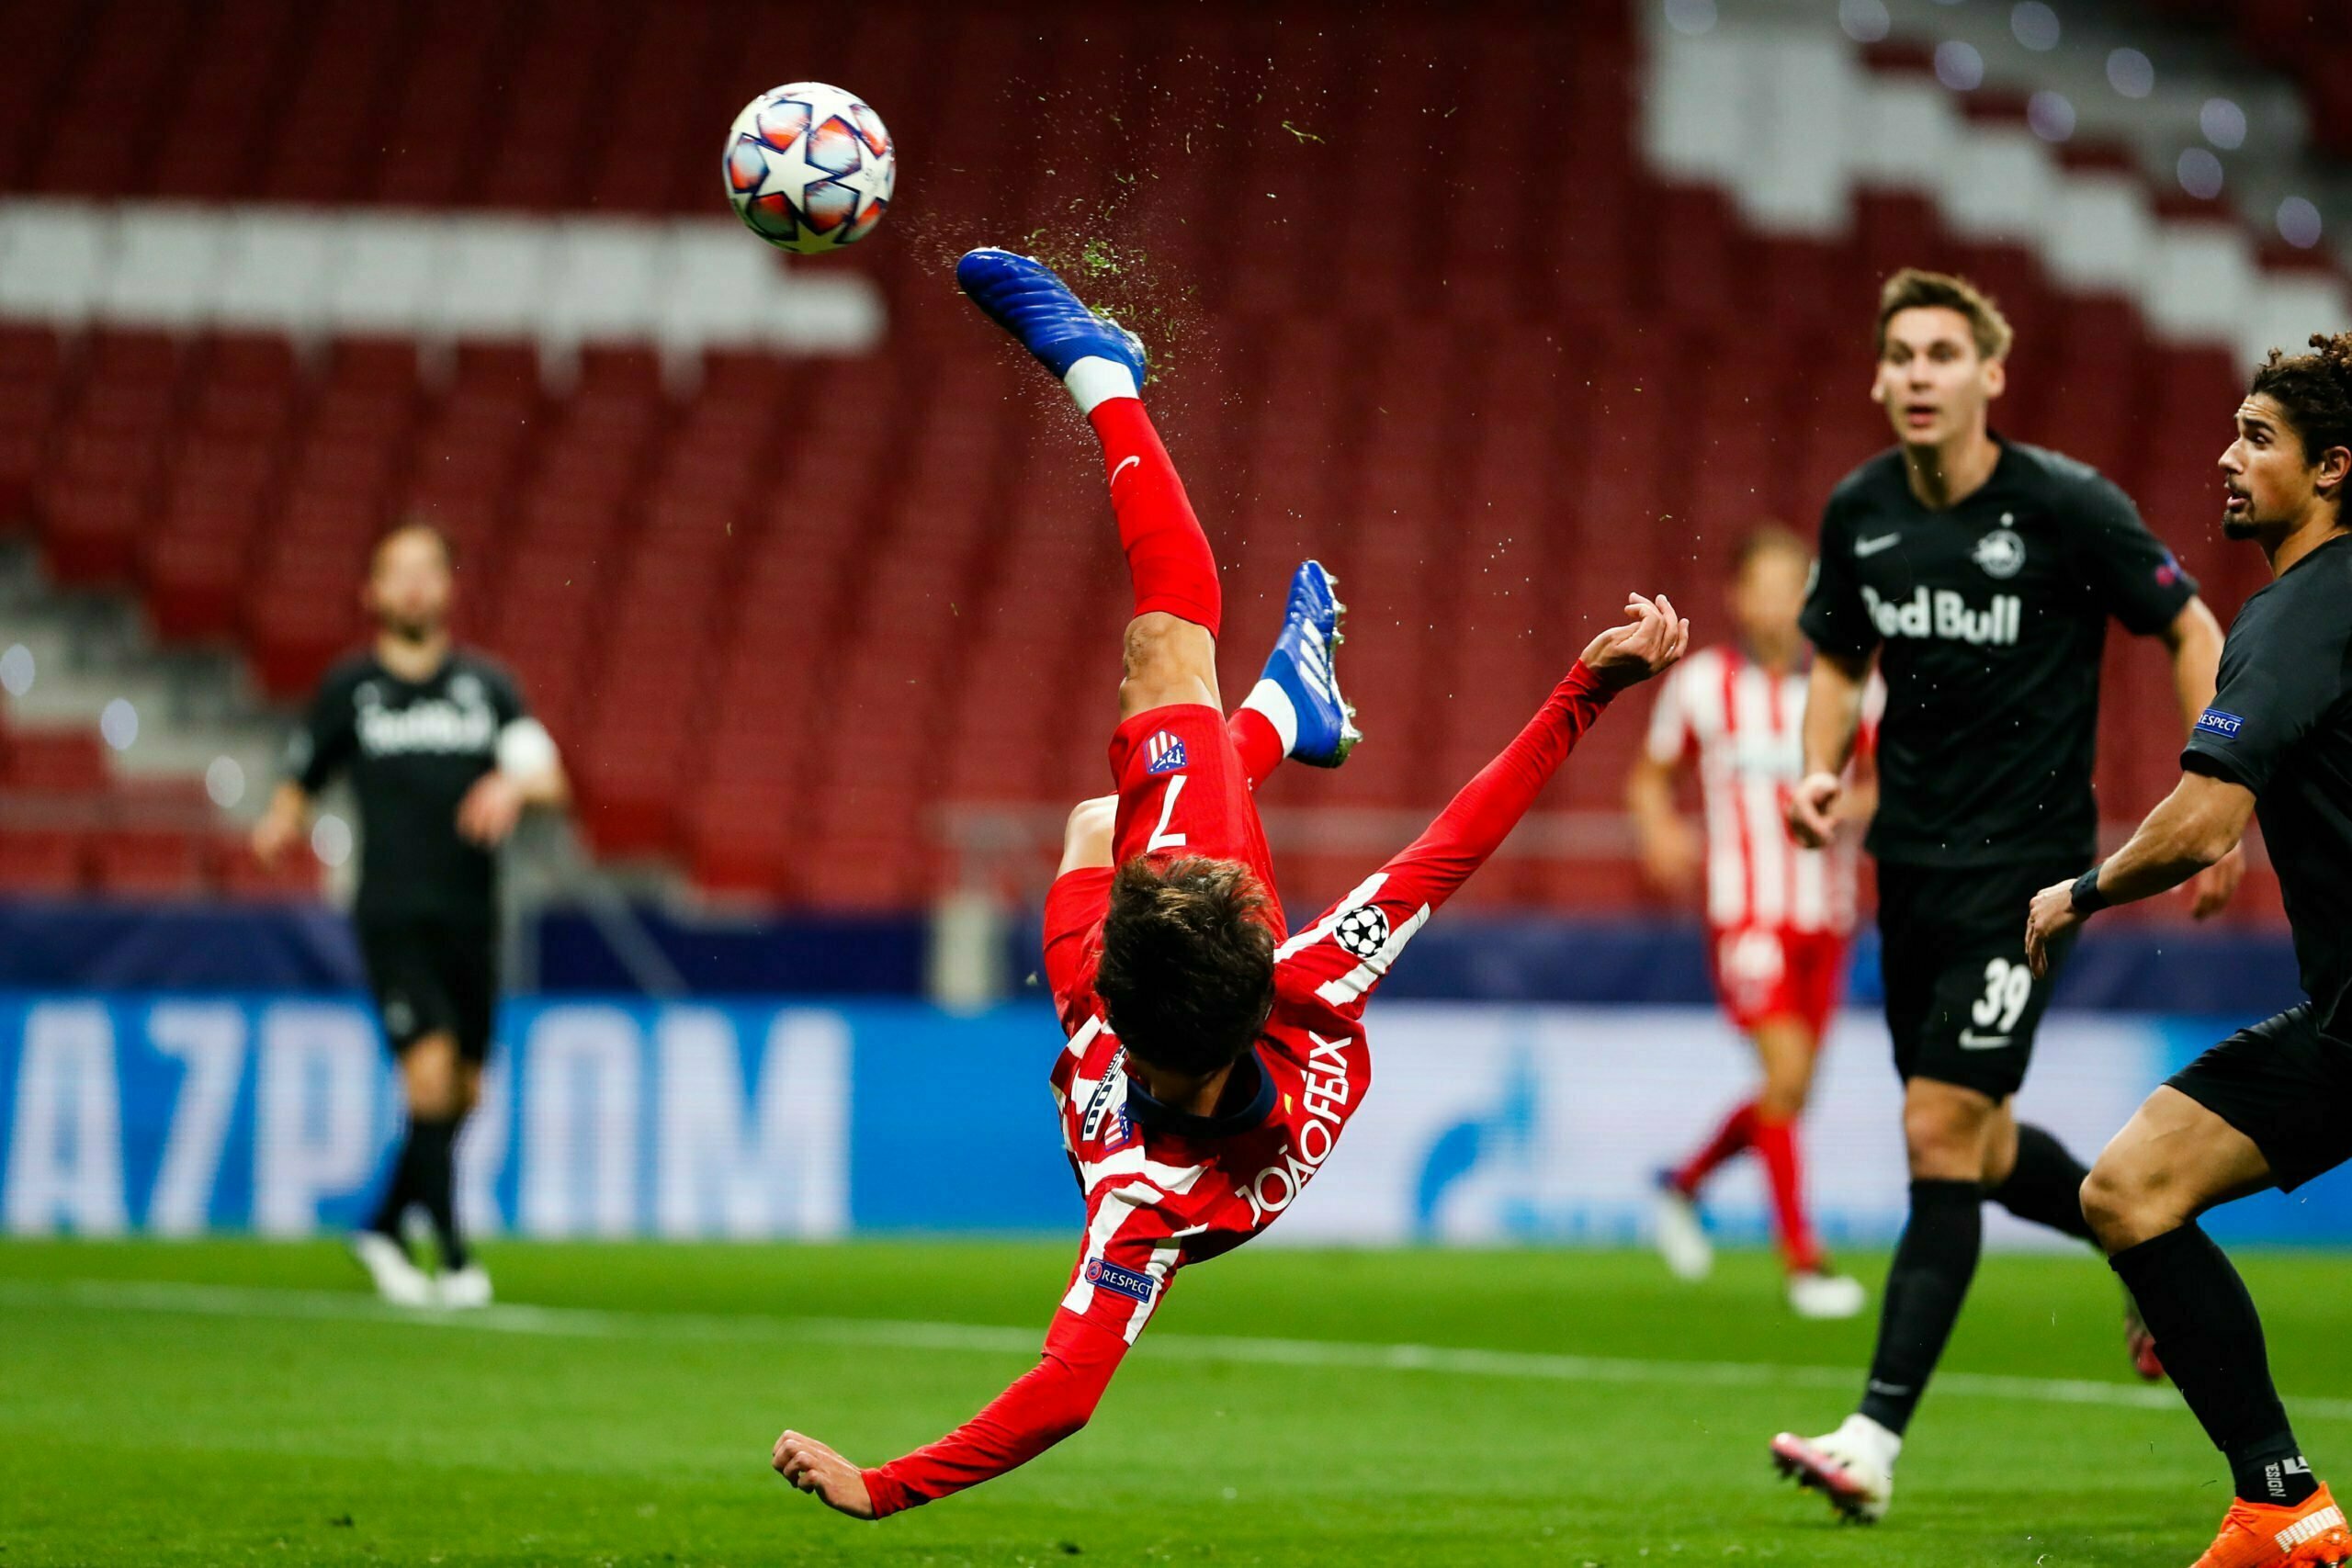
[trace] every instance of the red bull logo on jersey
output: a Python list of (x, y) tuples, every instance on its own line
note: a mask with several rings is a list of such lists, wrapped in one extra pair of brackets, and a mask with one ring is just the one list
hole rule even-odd
[(1157, 776), (1182, 770), (1187, 764), (1186, 750), (1182, 739), (1170, 732), (1163, 729), (1154, 734), (1147, 744), (1148, 775)]
[(1098, 1257), (1091, 1257), (1086, 1259), (1082, 1271), (1083, 1280), (1100, 1290), (1108, 1291), (1148, 1305), (1154, 1292), (1154, 1282), (1148, 1275), (1126, 1269)]
[(2022, 601), (2017, 594), (1995, 594), (1986, 609), (1972, 609), (1959, 591), (1919, 588), (1908, 601), (1887, 601), (1867, 583), (1860, 589), (1869, 613), (1882, 637), (1934, 637), (1964, 642), (1973, 646), (2009, 646), (2018, 643), (2022, 617)]

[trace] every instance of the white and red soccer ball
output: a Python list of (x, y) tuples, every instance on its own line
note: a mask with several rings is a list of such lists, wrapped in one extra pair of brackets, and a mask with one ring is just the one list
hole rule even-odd
[(837, 86), (806, 81), (778, 86), (755, 98), (736, 117), (722, 166), (729, 199), (744, 223), (767, 243), (800, 254), (819, 254), (854, 243), (873, 231), (887, 211), (895, 186), (895, 152), (884, 122), (869, 106)]

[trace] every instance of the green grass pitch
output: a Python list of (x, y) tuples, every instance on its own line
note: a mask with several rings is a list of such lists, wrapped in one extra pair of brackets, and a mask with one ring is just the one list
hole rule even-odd
[[(1185, 1274), (1088, 1430), (1012, 1477), (877, 1526), (834, 1517), (768, 1473), (770, 1441), (788, 1423), (870, 1463), (936, 1437), (1024, 1367), (1068, 1267), (1058, 1244), (904, 1242), (819, 1247), (492, 1246), (503, 1306), (479, 1318), (406, 1318), (376, 1310), (332, 1245), (0, 1243), (0, 1568), (109, 1563), (1003, 1563), (1086, 1562), (1250, 1564), (1754, 1562), (2039, 1568), (2187, 1563), (2227, 1503), (2223, 1470), (2177, 1402), (2128, 1382), (2108, 1272), (2087, 1255), (1988, 1258), (1939, 1382), (1914, 1429), (1889, 1521), (1857, 1529), (1770, 1477), (1763, 1447), (1776, 1428), (1825, 1429), (1849, 1407), (1872, 1325), (1800, 1325), (1777, 1309), (1769, 1259), (1735, 1255), (1706, 1287), (1675, 1286), (1647, 1255), (1574, 1252), (1307, 1252), (1261, 1247)], [(2315, 1464), (2352, 1475), (2352, 1338), (2341, 1331), (2346, 1258), (2276, 1253), (2246, 1259), (2281, 1379)]]

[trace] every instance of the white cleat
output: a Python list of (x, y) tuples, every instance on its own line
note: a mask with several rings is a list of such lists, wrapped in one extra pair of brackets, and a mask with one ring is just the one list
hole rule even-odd
[(360, 1230), (348, 1238), (350, 1250), (370, 1277), (380, 1299), (391, 1304), (405, 1307), (422, 1307), (433, 1304), (435, 1297), (434, 1281), (420, 1269), (392, 1237), (373, 1230)]
[(1872, 1524), (1884, 1517), (1891, 1500), (1893, 1465), (1902, 1439), (1875, 1422), (1859, 1414), (1849, 1416), (1837, 1431), (1811, 1439), (1782, 1432), (1772, 1440), (1770, 1451), (1777, 1470), (1804, 1487), (1821, 1491), (1845, 1520)]
[(1853, 1278), (1820, 1270), (1806, 1270), (1789, 1275), (1785, 1293), (1789, 1307), (1799, 1317), (1811, 1320), (1843, 1320), (1860, 1315), (1866, 1303), (1866, 1292), (1862, 1285)]
[(1712, 1272), (1714, 1252), (1707, 1237), (1695, 1202), (1673, 1185), (1668, 1177), (1659, 1177), (1653, 1202), (1653, 1237), (1658, 1251), (1676, 1278), (1688, 1281), (1704, 1280)]
[(435, 1282), (437, 1303), (444, 1308), (459, 1310), (487, 1307), (492, 1303), (492, 1280), (480, 1263), (469, 1263), (466, 1267), (441, 1274)]

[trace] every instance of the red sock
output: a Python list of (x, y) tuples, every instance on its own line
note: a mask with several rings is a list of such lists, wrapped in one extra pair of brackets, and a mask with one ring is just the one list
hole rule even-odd
[(1256, 709), (1246, 706), (1236, 710), (1228, 719), (1228, 733), (1242, 763), (1247, 784), (1253, 792), (1275, 769), (1285, 756), (1283, 741), (1272, 722)]
[(1221, 622), (1221, 596), (1214, 555), (1170, 459), (1138, 399), (1120, 397), (1099, 403), (1088, 417), (1102, 446), (1122, 546), (1128, 559), (1136, 615), (1164, 612), (1205, 627), (1215, 637)]
[(1672, 1176), (1673, 1184), (1686, 1195), (1695, 1195), (1700, 1186), (1715, 1168), (1750, 1146), (1758, 1124), (1757, 1107), (1752, 1100), (1735, 1109), (1706, 1145)]
[(1802, 1167), (1795, 1122), (1757, 1116), (1751, 1140), (1767, 1174), (1779, 1238), (1787, 1266), (1792, 1272), (1813, 1270), (1821, 1265), (1821, 1254), (1805, 1213), (1802, 1188)]

